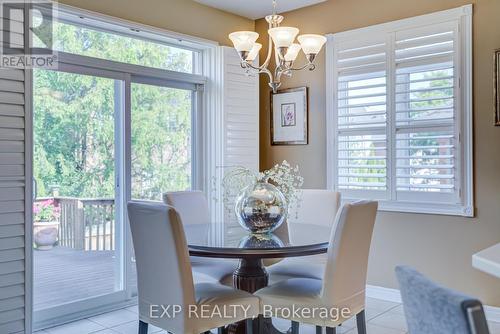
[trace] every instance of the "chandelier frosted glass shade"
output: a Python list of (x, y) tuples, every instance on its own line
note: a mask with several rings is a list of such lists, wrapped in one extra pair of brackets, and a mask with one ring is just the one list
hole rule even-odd
[(326, 42), (327, 41), (326, 37), (322, 36), (323, 35), (309, 34), (303, 34), (305, 35), (301, 35), (297, 38), (302, 48), (303, 52), (307, 55), (314, 55), (318, 54), (321, 49)]
[(254, 43), (254, 44), (246, 59), (244, 60), (249, 61), (254, 61), (256, 58), (259, 52), (262, 47), (262, 44), (258, 43)]
[(277, 27), (267, 30), (277, 48), (286, 48), (290, 47), (293, 42), (298, 34), (299, 33), (299, 29), (292, 27)]
[(237, 31), (239, 32), (234, 32), (228, 35), (233, 44), (235, 48), (238, 52), (250, 52), (254, 46), (255, 43), (259, 36), (259, 34), (255, 32), (249, 31)]
[(287, 52), (284, 57), (285, 61), (289, 61), (293, 62), (297, 57), (299, 52), (300, 52), (301, 48), (300, 44), (294, 43), (288, 48)]

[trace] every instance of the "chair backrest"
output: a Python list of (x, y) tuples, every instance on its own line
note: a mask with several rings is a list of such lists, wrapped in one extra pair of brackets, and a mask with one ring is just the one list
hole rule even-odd
[(365, 291), (369, 252), (370, 248), (373, 230), (377, 213), (378, 203), (373, 201), (361, 201), (357, 202), (344, 204), (341, 208), (336, 217), (335, 227), (332, 231), (325, 270), (323, 284), (322, 298), (325, 298), (330, 303), (344, 307), (350, 307), (352, 312), (359, 312), (364, 308), (365, 300)]
[[(285, 243), (289, 243), (291, 238), (289, 234), (288, 223), (306, 223), (315, 224), (332, 227), (340, 204), (340, 193), (328, 190), (320, 189), (301, 189), (300, 200), (296, 207), (292, 207), (289, 211), (289, 215), (286, 221), (277, 229), (273, 232)], [(270, 266), (283, 260), (279, 258), (272, 258), (270, 259), (264, 259), (263, 262), (265, 266)]]
[(294, 223), (307, 223), (320, 225), (333, 226), (335, 219), (335, 217), (339, 209), (341, 196), (339, 192), (321, 189), (303, 189), (301, 192), (301, 200), (297, 209), (292, 208), (287, 222)]
[[(128, 212), (136, 260), (138, 287), (139, 311), (141, 319), (149, 319), (150, 305), (179, 305), (184, 309), (195, 303), (193, 279), (189, 258), (188, 250), (182, 224), (179, 216), (175, 209), (159, 202), (132, 201), (128, 203)], [(181, 316), (178, 320), (161, 318), (161, 321), (183, 321)]]
[(488, 334), (489, 332), (487, 323), (482, 305), (478, 300), (439, 285), (430, 280), (420, 273), (412, 268), (405, 266), (398, 266), (396, 269), (396, 275), (399, 282), (402, 300), (408, 328), (410, 334)]
[(180, 191), (178, 192), (168, 192), (163, 194), (163, 199), (166, 204), (174, 207), (179, 214), (182, 220), (182, 223), (186, 225), (199, 224), (205, 224), (210, 223), (210, 214), (208, 202), (203, 192), (199, 191)]

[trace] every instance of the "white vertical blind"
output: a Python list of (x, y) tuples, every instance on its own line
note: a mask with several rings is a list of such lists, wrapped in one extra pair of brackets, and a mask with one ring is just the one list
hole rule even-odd
[(328, 117), (329, 128), (334, 132), (328, 145), (330, 186), (343, 192), (346, 198), (370, 198), (383, 200), (382, 208), (407, 211), (445, 213), (472, 215), (472, 166), (465, 156), (471, 157), (472, 151), (470, 85), (460, 85), (463, 79), (471, 80), (470, 72), (471, 60), (471, 6), (464, 6), (459, 8), (342, 33), (330, 35), (327, 50), (327, 84), (330, 90), (327, 104), (332, 115)]

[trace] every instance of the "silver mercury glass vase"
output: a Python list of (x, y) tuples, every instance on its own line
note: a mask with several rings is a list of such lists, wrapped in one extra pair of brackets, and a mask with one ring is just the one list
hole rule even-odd
[(260, 234), (272, 232), (280, 226), (285, 220), (287, 212), (287, 202), (285, 197), (281, 191), (273, 185), (265, 182), (257, 182), (245, 188), (239, 196), (236, 202), (235, 210), (238, 221), (241, 226), (252, 233)]

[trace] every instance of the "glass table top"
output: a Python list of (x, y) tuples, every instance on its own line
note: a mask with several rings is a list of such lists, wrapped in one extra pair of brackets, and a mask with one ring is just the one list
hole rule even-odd
[(285, 223), (272, 233), (268, 234), (252, 234), (238, 226), (233, 226), (218, 233), (217, 228), (214, 224), (197, 224), (184, 226), (184, 228), (191, 255), (199, 256), (218, 257), (234, 257), (257, 256), (269, 258), (280, 256), (297, 256), (317, 254), (326, 252), (330, 237), (330, 227), (306, 223)]

